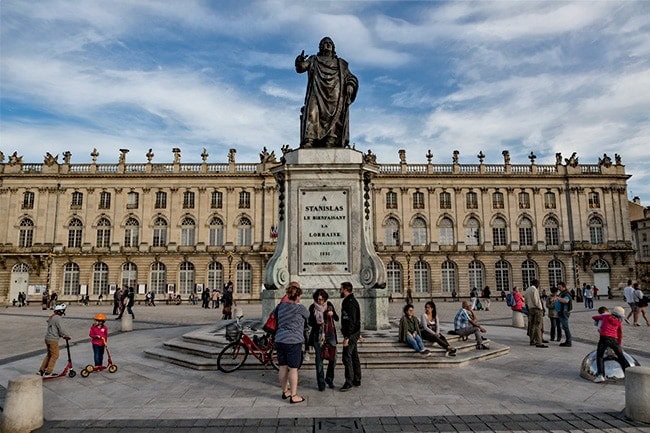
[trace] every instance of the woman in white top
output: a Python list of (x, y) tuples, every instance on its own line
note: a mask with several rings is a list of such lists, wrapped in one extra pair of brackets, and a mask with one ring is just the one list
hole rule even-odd
[(432, 300), (425, 303), (425, 311), (422, 315), (420, 320), (421, 328), (421, 337), (425, 340), (435, 342), (447, 351), (445, 355), (452, 356), (456, 356), (456, 349), (452, 347), (446, 339), (444, 335), (440, 333), (439, 324), (435, 303)]

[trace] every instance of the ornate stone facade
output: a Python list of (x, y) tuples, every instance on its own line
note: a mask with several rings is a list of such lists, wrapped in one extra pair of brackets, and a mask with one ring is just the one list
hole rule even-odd
[[(180, 149), (174, 149), (173, 163), (154, 163), (152, 152), (145, 163), (127, 163), (127, 149), (122, 150), (116, 164), (98, 164), (95, 149), (92, 164), (74, 164), (66, 152), (61, 163), (56, 156), (46, 155), (43, 163), (24, 163), (18, 154), (0, 164), (0, 278), (0, 301), (10, 301), (20, 290), (33, 294), (45, 286), (57, 291), (63, 299), (74, 300), (85, 287), (93, 300), (112, 285), (132, 285), (164, 295), (171, 289), (186, 298), (196, 286), (221, 287), (228, 279), (234, 282), (237, 300), (259, 301), (265, 265), (273, 254), (279, 215), (279, 193), (270, 169), (282, 163), (262, 151), (259, 163), (236, 163), (236, 149), (231, 149), (225, 163), (209, 163), (205, 149), (200, 163), (182, 163)], [(587, 283), (615, 286), (634, 275), (634, 255), (626, 194), (627, 175), (618, 155), (614, 164), (606, 155), (595, 165), (578, 164), (577, 155), (565, 160), (558, 154), (555, 165), (538, 165), (533, 154), (529, 164), (511, 164), (509, 152), (504, 151), (504, 164), (485, 164), (482, 151), (478, 156), (478, 164), (461, 164), (459, 152), (454, 152), (451, 164), (435, 164), (429, 151), (425, 164), (408, 164), (406, 151), (401, 150), (398, 164), (384, 164), (370, 151), (363, 160), (378, 165), (379, 173), (368, 182), (367, 199), (373, 200), (374, 240), (377, 252), (386, 265), (388, 288), (399, 298), (410, 288), (416, 297), (443, 296), (454, 289), (465, 296), (473, 286), (491, 286), (493, 294), (502, 288), (525, 285), (534, 277), (546, 288), (563, 279), (571, 286)]]

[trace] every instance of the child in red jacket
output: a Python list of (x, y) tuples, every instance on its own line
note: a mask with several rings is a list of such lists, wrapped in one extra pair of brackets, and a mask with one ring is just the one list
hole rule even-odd
[(622, 321), (625, 316), (625, 311), (622, 307), (618, 306), (612, 310), (611, 314), (600, 314), (592, 317), (593, 320), (600, 321), (600, 325), (599, 329), (600, 337), (597, 347), (597, 375), (593, 382), (600, 383), (605, 382), (604, 371), (604, 355), (607, 348), (611, 348), (617, 356), (617, 359), (623, 370), (630, 366), (625, 358), (621, 347), (622, 343)]
[(99, 313), (94, 316), (94, 323), (91, 325), (89, 333), (93, 349), (95, 366), (98, 367), (103, 365), (103, 359), (106, 343), (107, 345), (108, 333), (108, 329), (105, 324), (106, 317), (103, 313)]

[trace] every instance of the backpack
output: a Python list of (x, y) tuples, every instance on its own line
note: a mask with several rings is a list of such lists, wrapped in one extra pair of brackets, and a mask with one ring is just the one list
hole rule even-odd
[(515, 306), (516, 302), (515, 301), (514, 296), (512, 293), (508, 293), (505, 298), (506, 304), (507, 306), (511, 307)]
[(263, 326), (263, 330), (267, 333), (272, 335), (276, 335), (275, 334), (277, 330), (277, 318), (275, 308), (269, 315), (267, 319), (267, 320)]

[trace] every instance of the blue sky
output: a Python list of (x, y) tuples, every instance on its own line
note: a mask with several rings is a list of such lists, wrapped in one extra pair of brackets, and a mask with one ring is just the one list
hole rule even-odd
[(486, 163), (502, 163), (502, 150), (509, 148), (513, 163), (528, 164), (527, 154), (535, 152), (538, 164), (554, 164), (556, 151), (567, 157), (576, 151), (581, 163), (596, 163), (601, 155), (619, 153), (631, 177), (628, 196), (639, 195), (644, 205), (650, 205), (650, 2), (616, 1), (579, 2), (531, 1), (434, 2), (348, 1), (324, 2), (292, 1), (69, 1), (1, 0), (0, 5), (0, 149), (7, 156), (17, 150), (26, 162), (42, 162), (45, 151), (57, 155), (70, 150), (73, 163), (89, 162), (91, 149), (98, 148), (100, 163), (117, 163), (120, 148), (130, 149), (126, 162), (144, 162), (147, 149), (153, 148), (155, 162), (172, 162), (172, 147), (182, 148), (182, 162), (197, 162), (204, 147), (209, 151), (208, 162), (226, 162), (229, 148), (237, 148), (237, 162), (257, 162), (263, 146), (279, 155), (282, 144), (298, 147), (299, 115), (307, 78), (294, 72), (294, 59), (302, 50), (313, 55), (322, 36), (332, 36), (339, 56), (347, 60), (360, 83), (359, 95), (351, 110), (350, 138), (358, 150), (372, 149), (381, 164), (398, 162), (398, 149), (406, 149), (408, 163), (426, 163), (426, 151), (431, 148), (434, 163), (451, 163), (453, 150), (460, 150), (460, 163), (475, 164), (480, 150), (486, 155)]

